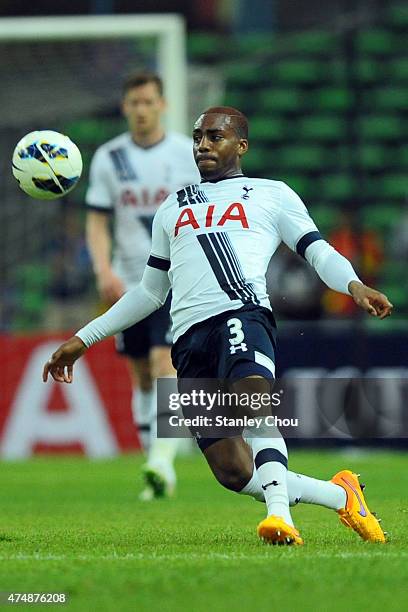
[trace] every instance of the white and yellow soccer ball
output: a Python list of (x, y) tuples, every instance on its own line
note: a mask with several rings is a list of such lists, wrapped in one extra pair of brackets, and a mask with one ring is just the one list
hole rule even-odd
[(58, 132), (48, 130), (31, 132), (22, 138), (18, 143), (13, 153), (12, 170), (14, 176), (18, 182), (21, 189), (30, 196), (37, 199), (48, 200), (60, 198), (72, 190), (80, 178), (83, 166), (81, 154), (77, 146), (66, 136)]

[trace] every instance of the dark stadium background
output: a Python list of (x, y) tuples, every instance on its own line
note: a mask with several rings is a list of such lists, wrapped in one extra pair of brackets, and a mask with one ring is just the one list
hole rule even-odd
[[(314, 273), (283, 247), (270, 266), (269, 283), (272, 303), (279, 322), (278, 368), (281, 375), (294, 367), (305, 376), (315, 367), (339, 376), (405, 379), (408, 350), (408, 205), (408, 143), (407, 139), (408, 61), (407, 47), (408, 7), (402, 0), (388, 1), (261, 1), (130, 2), (117, 0), (65, 1), (32, 3), (7, 0), (1, 3), (0, 16), (9, 16), (169, 12), (184, 14), (188, 28), (187, 46), (191, 119), (202, 109), (198, 81), (205, 78), (212, 89), (213, 102), (235, 106), (248, 115), (250, 123), (250, 149), (243, 166), (248, 175), (286, 180), (302, 197), (325, 237), (352, 261), (364, 281), (386, 293), (396, 308), (392, 317), (381, 322), (362, 314), (348, 300), (324, 288)], [(1, 181), (2, 187), (0, 269), (3, 298), (0, 310), (1, 345), (5, 356), (0, 413), (3, 456), (20, 456), (29, 450), (14, 452), (4, 437), (30, 355), (47, 334), (60, 339), (100, 311), (83, 236), (85, 178), (65, 201), (42, 205), (21, 195), (10, 177), (10, 154), (19, 137), (34, 128), (23, 112), (11, 122), (5, 113), (0, 121)], [(104, 378), (103, 400), (120, 449), (138, 448), (137, 436), (131, 432), (126, 374), (108, 344), (88, 366)], [(82, 150), (86, 176), (91, 155), (99, 144), (124, 129), (115, 94), (109, 103), (87, 118), (70, 117), (66, 109), (51, 127), (67, 132)], [(31, 450), (44, 451), (79, 450), (82, 443), (41, 438), (40, 432)], [(57, 414), (69, 410), (69, 400), (56, 388), (46, 400), (46, 409)], [(370, 430), (377, 443), (400, 444), (407, 431), (402, 428), (382, 440), (382, 428)], [(52, 79), (49, 79), (43, 109), (46, 117), (48, 98), (52, 97)], [(27, 92), (36, 90), (35, 70), (26, 83)], [(0, 68), (10, 70), (10, 61), (3, 53)], [(400, 403), (401, 408), (407, 395), (399, 383)], [(387, 412), (388, 402), (384, 400), (381, 410)]]

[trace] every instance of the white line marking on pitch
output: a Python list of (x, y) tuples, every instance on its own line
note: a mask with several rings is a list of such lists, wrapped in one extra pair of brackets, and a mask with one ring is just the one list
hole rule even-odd
[[(239, 560), (264, 560), (268, 558), (267, 555), (238, 553), (193, 553), (178, 553), (172, 554), (138, 553), (98, 555), (63, 555), (43, 553), (0, 555), (0, 561), (25, 560), (52, 561), (137, 561), (161, 561), (224, 560), (230, 561)], [(354, 558), (363, 559), (372, 559), (376, 557), (386, 559), (392, 558), (399, 559), (408, 557), (408, 551), (394, 552), (385, 551), (361, 551), (335, 552), (337, 553), (311, 551), (312, 557), (350, 559)], [(271, 548), (271, 555), (275, 549)]]

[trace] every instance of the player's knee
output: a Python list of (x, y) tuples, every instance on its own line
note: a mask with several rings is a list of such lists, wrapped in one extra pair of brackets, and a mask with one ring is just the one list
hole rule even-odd
[(151, 377), (144, 377), (139, 379), (139, 387), (142, 392), (147, 393), (151, 391), (152, 389), (152, 382), (150, 378)]
[(152, 383), (152, 379), (148, 368), (141, 368), (136, 372), (135, 370), (133, 375), (132, 380), (134, 386), (139, 388), (142, 392), (147, 393), (151, 391), (153, 387)]
[(215, 471), (215, 475), (219, 483), (226, 488), (232, 491), (237, 492), (241, 491), (249, 481), (252, 475), (247, 468), (234, 463), (222, 467), (218, 467)]
[(163, 363), (164, 364), (159, 364), (159, 366), (154, 370), (154, 374), (153, 378), (155, 379), (169, 377), (176, 376), (176, 374), (173, 368), (169, 364)]
[(170, 352), (168, 349), (163, 349), (154, 353), (153, 354), (151, 360), (151, 372), (154, 379), (172, 376), (175, 376), (176, 374), (171, 361)]
[(150, 369), (150, 365), (146, 357), (141, 359), (130, 359), (128, 362), (130, 366), (130, 370), (132, 381), (133, 387), (138, 387), (141, 391), (146, 393), (152, 390), (152, 381)]

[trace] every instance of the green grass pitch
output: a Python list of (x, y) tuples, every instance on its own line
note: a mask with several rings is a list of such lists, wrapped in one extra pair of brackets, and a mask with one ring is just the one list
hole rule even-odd
[(408, 559), (408, 476), (406, 455), (375, 452), (348, 457), (337, 452), (293, 452), (290, 461), (291, 469), (328, 479), (339, 469), (350, 468), (361, 473), (370, 507), (380, 515), (391, 539), (387, 546), (363, 543), (355, 533), (341, 525), (335, 513), (323, 508), (300, 505), (293, 510), (295, 522), (305, 540), (305, 547), (269, 547), (256, 538), (256, 525), (264, 517), (264, 506), (251, 499), (225, 491), (216, 483), (200, 454), (178, 460), (179, 488), (176, 499), (144, 503), (136, 499), (141, 486), (139, 473), (142, 457), (128, 456), (109, 461), (92, 462), (79, 458), (41, 458), (19, 463), (2, 463), (0, 514), (0, 591), (67, 592), (71, 598), (65, 609), (87, 611), (143, 610), (183, 611), (226, 610), (287, 611), (298, 610), (385, 611), (407, 609)]

